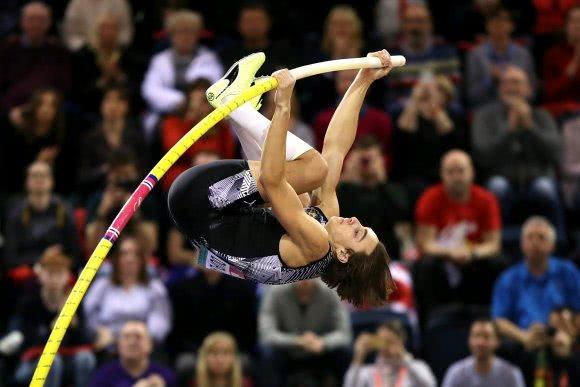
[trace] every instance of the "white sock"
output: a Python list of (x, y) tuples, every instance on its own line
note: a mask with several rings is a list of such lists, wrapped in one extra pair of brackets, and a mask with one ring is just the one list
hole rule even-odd
[[(261, 160), (262, 148), (264, 143), (271, 123), (268, 119), (258, 112), (248, 103), (246, 103), (234, 111), (229, 116), (230, 120), (234, 123), (233, 127), (239, 139), (246, 157), (250, 160)], [(286, 160), (295, 160), (307, 151), (313, 148), (308, 144), (288, 131), (286, 143)]]

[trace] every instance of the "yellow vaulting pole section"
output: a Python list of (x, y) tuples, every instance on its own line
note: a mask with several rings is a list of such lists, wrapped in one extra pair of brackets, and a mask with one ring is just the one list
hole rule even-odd
[[(79, 305), (92, 281), (106, 257), (114, 242), (104, 236), (91, 255), (69, 295), (66, 302), (55, 323), (38, 363), (30, 384), (31, 387), (42, 387), (49, 372), (55, 356), (58, 352), (61, 342)], [(262, 78), (254, 85), (224, 105), (216, 109), (197, 124), (170, 149), (151, 171), (148, 176), (153, 176), (157, 181), (163, 177), (166, 172), (187, 150), (194, 143), (210, 129), (240, 106), (259, 95), (263, 94), (277, 87), (277, 81), (274, 77)], [(129, 213), (129, 219), (136, 210), (127, 208), (135, 192), (124, 206), (117, 218), (125, 211)], [(123, 230), (115, 229), (117, 236)], [(113, 226), (108, 229), (109, 233)], [(136, 206), (140, 205), (140, 200)]]

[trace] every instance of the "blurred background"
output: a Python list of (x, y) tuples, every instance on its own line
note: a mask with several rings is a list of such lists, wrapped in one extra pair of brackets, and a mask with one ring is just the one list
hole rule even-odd
[[(338, 192), (342, 216), (355, 216), (374, 229), (389, 249), (397, 290), (381, 308), (353, 308), (315, 279), (279, 287), (260, 286), (189, 265), (196, 253), (167, 218), (166, 195), (173, 180), (187, 168), (223, 158), (244, 157), (226, 120), (198, 140), (165, 176), (128, 225), (94, 281), (67, 334), (45, 386), (351, 387), (390, 386), (506, 386), (567, 387), (580, 385), (580, 270), (580, 3), (576, 0), (415, 0), (318, 1), (72, 0), (36, 1), (2, 0), (0, 4), (0, 160), (4, 169), (0, 201), (0, 386), (27, 386), (54, 321), (81, 268), (126, 199), (155, 162), (210, 110), (204, 91), (243, 55), (262, 50), (267, 57), (261, 76), (280, 68), (359, 56), (383, 48), (407, 58), (407, 63), (373, 86), (360, 115), (357, 140), (346, 162)], [(336, 105), (357, 73), (349, 70), (299, 81), (289, 130), (319, 149)], [(271, 118), (274, 109), (272, 94), (264, 96), (262, 113)]]

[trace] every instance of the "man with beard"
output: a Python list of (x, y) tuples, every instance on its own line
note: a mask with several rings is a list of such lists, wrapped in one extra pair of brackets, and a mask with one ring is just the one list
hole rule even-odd
[(501, 247), (501, 222), (499, 206), (494, 196), (483, 188), (474, 184), (474, 169), (469, 155), (459, 150), (451, 150), (443, 156), (441, 164), (441, 183), (427, 189), (420, 198), (416, 206), (417, 242), (423, 258), (415, 267), (418, 300), (422, 300), (424, 306), (456, 301), (473, 304), (489, 304), (492, 287), (498, 271), (497, 265)]

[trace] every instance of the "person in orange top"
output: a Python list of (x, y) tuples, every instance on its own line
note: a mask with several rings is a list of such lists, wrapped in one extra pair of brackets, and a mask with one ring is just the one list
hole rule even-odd
[[(176, 143), (196, 124), (213, 110), (206, 100), (205, 95), (205, 91), (210, 85), (210, 81), (200, 78), (195, 81), (190, 85), (186, 94), (187, 98), (186, 102), (183, 108), (178, 112), (165, 118), (161, 124), (161, 139), (163, 152), (167, 152)], [(168, 191), (171, 184), (177, 176), (190, 167), (192, 158), (198, 153), (202, 151), (210, 151), (216, 153), (222, 158), (234, 158), (236, 150), (236, 143), (230, 131), (228, 124), (222, 121), (203, 136), (188, 149), (183, 157), (176, 162), (172, 168), (168, 170), (163, 180), (161, 181), (164, 191)]]

